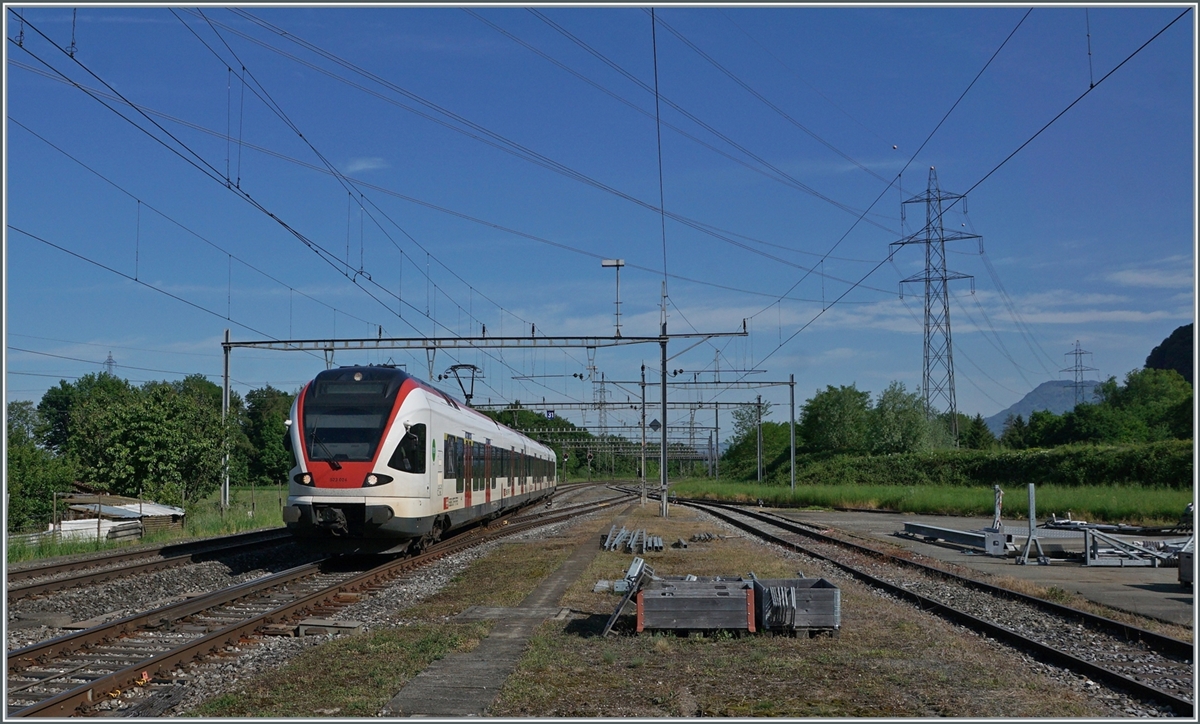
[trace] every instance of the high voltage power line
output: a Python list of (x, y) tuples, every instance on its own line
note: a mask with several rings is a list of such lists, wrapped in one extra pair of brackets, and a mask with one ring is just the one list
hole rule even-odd
[[(1036, 337), (1033, 337), (1032, 332), (1024, 321), (1024, 320), (1020, 318), (1019, 312), (1015, 309), (1015, 305), (1013, 305), (1011, 299), (1003, 288), (1000, 284), (999, 279), (995, 276), (995, 272), (991, 265), (989, 261), (985, 259), (985, 264), (988, 268), (989, 274), (993, 275), (993, 281), (997, 284), (998, 290), (1000, 294), (1002, 299), (1007, 307), (1009, 307), (1010, 314), (1012, 314), (1018, 329), (1021, 333), (1024, 340), (1025, 340), (1026, 344), (1030, 346), (1031, 351), (1034, 352), (1034, 356), (1038, 359), (1039, 364), (1041, 364), (1044, 369), (1045, 365), (1042, 362), (1042, 358), (1038, 356), (1038, 354), (1035, 348), (1040, 349), (1042, 355), (1047, 356), (1044, 349), (1041, 349), (1041, 345), (1037, 341)], [(985, 180), (993, 173), (1002, 166), (1017, 153), (1021, 150), (1040, 134), (1062, 115), (1079, 101), (1084, 96), (1080, 96), (1077, 100), (1065, 109), (1057, 116), (1048, 123), (1040, 130), (1033, 136), (1023, 144), (994, 168), (986, 175), (975, 184), (970, 188), (973, 189), (983, 182)], [(843, 301), (843, 298), (851, 291), (856, 288), (860, 286), (866, 286), (861, 283), (878, 269), (881, 264), (892, 259), (890, 254), (884, 261), (877, 265), (867, 273), (867, 274), (860, 278), (858, 282), (852, 283), (849, 289), (848, 289), (835, 299), (829, 306), (833, 306), (833, 304), (844, 303), (849, 303)], [(1106, 79), (1114, 72), (1122, 66), (1126, 62), (1135, 55), (1143, 48), (1151, 42), (1156, 38), (1163, 32), (1186, 14), (1187, 10), (1186, 10), (1178, 17), (1152, 38), (1146, 42), (1143, 46), (1136, 51), (1127, 58), (1119, 65), (1111, 71), (1106, 75), (1099, 80), (1101, 84)], [(816, 315), (815, 317), (802, 327), (789, 337), (788, 340), (789, 341), (795, 337), (799, 332), (804, 330), (808, 326), (817, 318), (821, 316), (825, 310), (824, 308), (821, 313)], [(780, 349), (788, 343), (784, 341), (781, 341), (778, 347), (761, 360), (764, 361), (769, 358), (776, 353)], [(791, 299), (785, 296), (778, 298), (776, 303), (775, 303), (770, 306), (776, 306), (778, 310), (779, 308), (778, 302)], [(997, 336), (997, 340), (999, 341), (999, 337), (996, 333), (994, 327), (992, 329), (992, 334)], [(347, 259), (347, 263), (343, 265), (348, 270), (350, 270), (350, 266)], [(985, 313), (984, 319), (988, 322), (989, 327), (991, 327), (990, 319), (988, 320)], [(1016, 365), (1015, 361), (1011, 359), (1011, 355), (1006, 355), (1014, 365)], [(382, 213), (382, 209), (378, 209), (378, 207), (375, 208), (380, 212), (380, 214), (386, 217), (386, 215)], [(332, 172), (335, 176), (339, 174), (334, 168)], [(228, 171), (225, 175), (226, 182), (228, 181), (229, 173), (228, 175)], [(371, 295), (370, 292), (365, 289), (364, 288), (364, 292), (368, 293), (370, 296), (374, 297), (374, 295)], [(372, 222), (373, 220), (379, 226), (379, 222), (372, 217)], [(462, 310), (461, 304), (457, 304), (460, 311)], [(446, 294), (447, 298), (450, 298), (452, 302), (454, 300), (448, 295), (450, 294)], [(459, 277), (459, 280), (465, 284), (466, 282)], [(1100, 84), (1098, 83), (1093, 84), (1092, 88)], [(298, 232), (293, 231), (289, 229), (291, 233), (295, 234)], [(436, 324), (441, 324), (434, 320), (430, 319)], [(468, 314), (472, 319), (476, 319), (472, 315)], [(355, 281), (356, 286), (360, 286), (361, 289), (362, 287)], [(226, 133), (226, 138), (228, 138), (230, 134)], [(162, 143), (163, 143), (161, 139), (155, 139)], [(28, 232), (20, 232), (25, 234), (29, 235)], [(982, 307), (980, 307), (980, 312), (983, 313)], [(340, 272), (344, 274), (342, 275), (347, 275), (346, 272)], [(976, 300), (976, 304), (978, 307), (978, 300)], [(392, 243), (395, 244), (395, 240), (392, 240)], [(124, 115), (117, 113), (120, 115), (124, 118)], [(362, 265), (360, 262), (360, 272)], [(805, 278), (807, 278), (808, 274), (805, 274)], [(74, 81), (67, 81), (70, 82), (74, 84)], [(834, 247), (835, 249), (837, 245), (835, 243)], [(134, 279), (136, 282), (136, 273)], [(988, 338), (985, 333), (985, 339)], [(1018, 365), (1018, 371), (1021, 369)], [(445, 325), (443, 324), (440, 326), (445, 327)], [(1083, 95), (1087, 95), (1086, 91)], [(344, 176), (341, 178), (349, 178)], [(770, 307), (768, 307), (763, 310), (764, 311)], [(404, 250), (401, 250), (402, 255)], [(501, 311), (504, 311), (501, 306)], [(759, 314), (763, 313), (760, 310)], [(134, 104), (128, 104), (131, 106)], [(168, 145), (165, 142), (164, 145)], [(261, 209), (264, 211), (265, 213), (265, 209)], [(868, 212), (871, 210), (868, 208)], [(397, 228), (401, 228), (398, 226), (397, 224)], [(839, 245), (841, 242), (839, 239)], [(674, 304), (673, 300), (672, 302), (673, 306)], [(857, 220), (855, 223), (858, 224)], [(511, 366), (508, 368), (512, 369)], [(1090, 93), (1091, 88), (1089, 88)], [(948, 112), (947, 116), (950, 114)], [(943, 117), (943, 122), (945, 119)], [(937, 130), (935, 127), (935, 132)], [(915, 159), (916, 154), (914, 154)], [(91, 261), (90, 259), (86, 261)], [(793, 285), (793, 290), (795, 287)], [(161, 129), (161, 126), (158, 127)], [(922, 148), (925, 145), (923, 144)], [(800, 280), (803, 281), (803, 278)], [(228, 318), (228, 315), (225, 316)], [(991, 62), (989, 59), (989, 63)], [(153, 138), (153, 134), (151, 134)], [(398, 246), (397, 244), (397, 248), (399, 248)], [(128, 103), (127, 101), (124, 102)], [(999, 52), (999, 50), (996, 51)], [(974, 81), (971, 82), (974, 83)], [(196, 157), (199, 158), (199, 156)], [(910, 161), (911, 164), (911, 158)], [(871, 205), (874, 206), (874, 204)], [(285, 226), (286, 229), (286, 223)], [(403, 231), (403, 229), (400, 230)], [(799, 282), (796, 283), (799, 284)], [(675, 308), (678, 309), (678, 307)], [(1019, 23), (1018, 26), (1019, 28)], [(1015, 33), (1015, 28), (1014, 31)], [(969, 91), (969, 86), (968, 89)], [(965, 96), (965, 91), (964, 94)], [(960, 99), (961, 101), (961, 96)], [(128, 120), (130, 119), (125, 119)], [(939, 125), (940, 127), (940, 122)], [(175, 149), (170, 149), (173, 150)], [(660, 211), (661, 213), (661, 208)], [(9, 227), (12, 228), (14, 227)], [(60, 248), (62, 247), (57, 247)], [(67, 252), (70, 253), (72, 252)], [(849, 283), (851, 282), (846, 282)], [(336, 313), (336, 308), (335, 311)], [(165, 133), (165, 129), (164, 130)], [(414, 241), (415, 244), (415, 240)]]
[[(998, 163), (971, 186), (962, 196), (966, 196), (990, 177), (1016, 155), (1026, 147), (1085, 97), (1093, 91), (1106, 80), (1170, 28), (1193, 9), (1189, 7), (1184, 10), (1178, 15), (1131, 53), (1106, 74), (1088, 88), (1045, 124), (1019, 146)], [(820, 312), (798, 329), (784, 341), (779, 344), (776, 348), (758, 361), (760, 363), (768, 359), (776, 353), (784, 346), (826, 312), (828, 307)], [(892, 252), (861, 277), (860, 282), (868, 278), (876, 271), (891, 259), (895, 252)], [(960, 97), (939, 123), (938, 128), (945, 121), (949, 114), (962, 98), (962, 95)], [(843, 292), (843, 293), (829, 305), (832, 306), (840, 301), (842, 297), (849, 293), (854, 287)], [(954, 202), (942, 210), (943, 215), (958, 202)], [(984, 66), (984, 70), (991, 62), (995, 57), (995, 53)], [(1012, 32), (1000, 46), (1002, 49), (1012, 34)], [(1028, 11), (1017, 27), (1019, 28), (1029, 13)], [(967, 90), (978, 80), (978, 74)], [(930, 137), (936, 132), (937, 128), (935, 128)], [(928, 137), (922, 147), (929, 141)], [(1017, 30), (1014, 27), (1013, 34)], [(1000, 49), (995, 52), (998, 54)], [(915, 159), (916, 153), (913, 156)]]

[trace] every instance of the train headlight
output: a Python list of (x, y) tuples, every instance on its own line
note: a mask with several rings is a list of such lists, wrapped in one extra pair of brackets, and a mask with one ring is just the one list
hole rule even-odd
[(310, 473), (304, 472), (306, 473), (300, 473), (294, 476), (294, 481), (299, 484), (309, 486), (313, 485), (313, 479)]
[(364, 483), (364, 487), (368, 487), (380, 485), (388, 483), (394, 479), (390, 476), (376, 473), (371, 473), (366, 476)]

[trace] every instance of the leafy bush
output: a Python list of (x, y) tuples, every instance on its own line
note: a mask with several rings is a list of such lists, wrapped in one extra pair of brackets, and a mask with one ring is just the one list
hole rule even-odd
[[(1164, 441), (1142, 445), (1112, 446), (1073, 445), (1050, 449), (1006, 450), (942, 450), (881, 456), (802, 456), (797, 458), (797, 484), (922, 485), (1005, 485), (1033, 483), (1040, 485), (1084, 486), (1126, 484), (1177, 489), (1191, 489), (1193, 462), (1191, 441)], [(785, 483), (789, 480), (786, 466), (770, 479), (774, 483)]]

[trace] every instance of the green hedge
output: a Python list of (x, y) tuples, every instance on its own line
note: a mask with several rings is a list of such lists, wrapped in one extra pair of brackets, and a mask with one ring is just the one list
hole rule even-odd
[[(1193, 443), (1189, 440), (1174, 440), (1140, 445), (1122, 446), (1071, 445), (1050, 449), (1011, 450), (947, 450), (879, 456), (797, 456), (797, 484), (940, 485), (1022, 485), (1028, 483), (1070, 486), (1130, 484), (1177, 489), (1191, 489), (1193, 474)], [(774, 483), (788, 483), (789, 477), (785, 466), (769, 478)]]

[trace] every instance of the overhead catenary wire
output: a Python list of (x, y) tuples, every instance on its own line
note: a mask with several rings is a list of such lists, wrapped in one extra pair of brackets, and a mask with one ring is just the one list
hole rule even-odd
[[(565, 64), (469, 8), (463, 8), (466, 12), (500, 33), (568, 73), (650, 119), (656, 119), (653, 114)], [(807, 192), (810, 188), (801, 184), (772, 166), (770, 171), (751, 164), (701, 139), (664, 119), (659, 118), (661, 125), (717, 154), (752, 171), (784, 185)], [(697, 220), (699, 224), (732, 236), (745, 239), (754, 243), (808, 256), (822, 256), (817, 253), (751, 237), (704, 223)], [(731, 145), (740, 146), (698, 119), (693, 120)], [(875, 259), (858, 259), (843, 257), (828, 257), (842, 261), (864, 263), (873, 263)], [(660, 96), (663, 102), (680, 111), (679, 106), (665, 97)]]
[(659, 204), (662, 240), (663, 264), (663, 296), (667, 298), (667, 258), (666, 219), (663, 172), (661, 131), (659, 101), (660, 96), (659, 87), (657, 48), (654, 15), (654, 9), (650, 8), (651, 20), (653, 55), (655, 108), (657, 163), (658, 169)]
[(800, 73), (784, 62), (761, 42), (735, 21), (729, 15), (724, 9), (720, 7), (719, 12), (735, 27), (754, 43), (778, 64), (789, 72), (794, 77), (809, 88), (845, 116), (881, 141), (885, 140), (879, 134), (842, 108), (819, 89)]
[(791, 124), (839, 156), (873, 177), (890, 185), (896, 183), (897, 179), (886, 179), (844, 152), (797, 120), (727, 68), (659, 16), (656, 21), (670, 32), (685, 45), (709, 63), (744, 90)]
[(122, 193), (137, 201), (139, 210), (143, 206), (197, 239), (271, 281), (288, 289), (290, 293), (295, 292), (315, 303), (359, 321), (370, 323), (369, 321), (327, 303), (292, 286), (207, 238), (158, 208), (146, 202), (129, 190), (59, 146), (50, 141), (10, 115), (7, 120), (24, 130), (42, 142)]
[[(493, 222), (411, 196), (359, 179), (347, 176), (357, 187), (373, 190), (431, 210), (536, 242), (595, 259), (604, 259), (604, 255), (582, 249)], [(816, 302), (820, 300), (786, 296), (755, 290), (746, 289), (681, 275), (671, 272), (667, 277), (696, 284), (754, 296), (768, 297), (774, 300), (781, 298), (791, 301)], [(324, 167), (309, 163), (264, 147), (247, 142), (240, 142), (244, 147), (317, 172), (332, 175), (337, 174)], [(222, 138), (220, 133), (183, 119), (156, 110), (140, 104), (134, 104), (138, 109), (192, 129), (217, 137)], [(78, 85), (73, 82), (10, 59), (9, 64), (54, 80), (72, 85)], [(714, 230), (764, 245), (773, 246), (795, 252), (797, 250), (750, 237), (712, 226)], [(660, 277), (663, 273), (661, 269), (627, 262), (625, 268), (643, 271)], [(874, 260), (852, 259), (821, 254), (822, 258), (849, 261), (874, 263)], [(88, 88), (90, 93), (124, 103), (128, 102), (114, 96), (110, 96), (92, 88)], [(862, 288), (890, 295), (893, 291), (861, 284)], [(457, 274), (454, 270), (439, 259), (437, 263), (453, 275)], [(843, 283), (850, 281), (822, 273), (818, 274)], [(385, 212), (372, 201), (368, 199), (368, 203), (386, 217)], [(424, 251), (424, 248), (417, 240), (409, 238)], [(504, 311), (516, 317), (521, 318), (509, 310), (499, 307)], [(424, 316), (429, 316), (428, 302)], [(414, 268), (421, 273), (420, 267), (414, 264)], [(423, 272), (429, 282), (428, 272)], [(419, 308), (413, 307), (414, 311), (420, 312)]]
[[(369, 296), (390, 312), (390, 306), (359, 284), (357, 278), (352, 278), (347, 268), (338, 268), (338, 258), (320, 245), (314, 242), (269, 210), (243, 190), (230, 188), (215, 168), (198, 154), (151, 118), (76, 58), (71, 58), (75, 63), (120, 99), (122, 103), (135, 110), (174, 143), (169, 143), (120, 112), (95, 94), (91, 93), (87, 87), (76, 82), (25, 47), (24, 51), (52, 72), (83, 92), (144, 133), (211, 179), (220, 183), (269, 217), (307, 246), (331, 266), (349, 279)], [(63, 49), (30, 22), (30, 28), (62, 53)], [(56, 245), (51, 245), (88, 261), (92, 260)], [(51, 243), (34, 236), (44, 243)], [(187, 302), (198, 308), (203, 307)]]
[[(175, 374), (187, 376), (194, 375), (219, 378), (223, 375), (216, 373), (212, 374), (199, 372), (190, 372), (149, 368), (123, 364), (113, 362), (111, 366), (132, 370), (165, 373), (163, 374)], [(109, 363), (102, 361), (97, 361), (27, 349), (9, 345), (5, 348), (14, 351), (37, 355), (104, 366)]]
[[(216, 29), (212, 21), (201, 11), (197, 11), (221, 41), (225, 47), (242, 66), (244, 74), (248, 74), (255, 83), (251, 90), (303, 141), (347, 192), (351, 214), (353, 205), (353, 192), (357, 190), (361, 199), (363, 195), (361, 189), (355, 189), (353, 183), (330, 162), (300, 130), (279, 105), (270, 95), (264, 86), (246, 69), (245, 65), (232, 48)], [(357, 285), (357, 280), (360, 275), (364, 276), (382, 291), (391, 295), (390, 290), (373, 281), (370, 275), (365, 273), (360, 260), (360, 267), (350, 280)], [(347, 234), (346, 267), (348, 271), (354, 269), (350, 264), (350, 213), (348, 213)], [(203, 45), (220, 60), (220, 55), (177, 15), (175, 16), (192, 32)], [(395, 246), (399, 247), (378, 222), (372, 217), (373, 221)], [(389, 218), (390, 222), (408, 236), (412, 238), (399, 224)], [(451, 297), (447, 296), (461, 312), (463, 307)], [(366, 211), (360, 202), (360, 212)], [(453, 331), (444, 325), (439, 325), (448, 331)], [(486, 356), (496, 359), (489, 351)], [(390, 311), (391, 307), (384, 305)], [(440, 324), (435, 321), (435, 325)]]
[[(711, 237), (780, 263), (813, 273), (813, 269), (783, 259), (737, 241), (729, 234), (717, 231), (715, 227), (674, 212), (665, 211), (654, 205), (580, 172), (486, 128), (337, 56), (244, 11), (231, 10), (290, 41), (404, 96), (473, 130), (480, 136), (452, 123), (418, 110), (352, 82), (325, 69), (295, 56), (227, 25), (221, 24), (223, 29), (341, 82), (348, 84), (450, 129), (468, 136), (533, 163), (621, 198), (656, 214), (665, 214), (669, 218)], [(844, 283), (848, 281), (834, 278)]]
[[(766, 161), (675, 102), (668, 97), (661, 97), (662, 102), (707, 131), (786, 180), (787, 184), (805, 192), (853, 215), (865, 216), (867, 212), (855, 209), (820, 192)], [(653, 93), (654, 89), (571, 32), (536, 9), (527, 10), (552, 28), (647, 92)], [(865, 222), (875, 225), (884, 230), (889, 229), (868, 218)]]
[[(172, 293), (146, 282), (135, 279), (127, 274), (72, 250), (50, 241), (42, 237), (10, 224), (6, 226), (10, 230), (100, 268), (134, 283), (183, 303), (197, 310), (229, 322), (268, 339), (281, 341), (265, 332), (192, 301)], [(308, 354), (318, 357), (311, 352), (303, 350)]]
[[(194, 352), (186, 352), (175, 350), (159, 349), (139, 347), (132, 347), (106, 342), (102, 343), (60, 339), (18, 333), (9, 331), (6, 336), (57, 342), (65, 344), (91, 346), (108, 349), (115, 349), (162, 354), (166, 354), (215, 358), (222, 358), (221, 354)], [(255, 356), (250, 358), (262, 360), (275, 359), (275, 357)]]
[[(580, 255), (596, 259), (604, 259), (605, 255), (580, 249), (573, 246), (525, 232), (490, 221), (451, 209), (411, 196), (374, 184), (369, 183), (361, 179), (356, 179), (351, 176), (346, 177), (361, 189), (370, 189), (401, 200), (410, 203), (447, 215), (451, 216), (489, 228), (535, 242)], [(809, 303), (816, 303), (821, 300), (798, 297), (782, 297), (778, 294), (758, 291), (754, 289), (747, 289), (725, 285), (711, 281), (698, 279), (694, 277), (685, 276), (674, 273), (667, 274), (670, 279), (683, 281), (699, 285), (742, 294), (754, 295), (754, 297), (765, 297), (773, 300), (782, 298), (788, 301), (809, 301)], [(315, 164), (302, 161), (297, 158), (254, 144), (246, 142), (240, 142), (245, 148), (286, 161), (319, 173), (332, 174), (328, 168), (320, 167)], [(136, 107), (146, 113), (153, 114), (186, 127), (221, 138), (221, 133), (180, 118), (137, 103)], [(17, 60), (9, 59), (8, 64), (21, 68), (26, 71), (39, 74), (44, 77), (55, 80), (55, 82), (64, 83), (71, 85), (76, 85), (70, 80), (59, 77), (23, 63)], [(625, 268), (645, 271), (649, 274), (662, 275), (662, 270), (634, 263), (626, 262)], [(89, 88), (90, 93), (121, 102), (120, 98), (106, 94), (93, 88)], [(498, 306), (500, 310), (519, 319), (522, 318), (494, 301), (487, 299)], [(386, 212), (368, 198), (366, 202), (378, 210), (380, 215), (386, 217)], [(877, 288), (864, 285), (862, 287), (886, 294), (893, 294), (887, 289)], [(842, 304), (875, 304), (874, 301), (842, 301)], [(456, 274), (453, 269), (438, 259), (438, 264), (452, 275)], [(847, 259), (839, 257), (826, 256), (826, 258), (841, 259), (841, 261), (866, 262), (866, 259)], [(423, 275), (427, 274), (418, 265), (414, 264), (413, 268)], [(420, 245), (420, 241), (410, 238), (423, 252), (426, 248)], [(771, 244), (743, 236), (759, 244)], [(395, 296), (399, 304), (402, 300), (401, 295), (397, 293)], [(412, 306), (413, 310), (420, 313), (418, 307)], [(403, 314), (397, 311), (397, 316), (402, 318)], [(255, 269), (261, 274), (266, 274), (261, 270)], [(521, 320), (525, 323), (529, 323), (526, 318)], [(399, 251), (403, 256), (403, 249)], [(875, 263), (873, 258), (870, 262)], [(339, 311), (346, 313), (343, 309)], [(475, 288), (476, 293), (480, 292)]]

